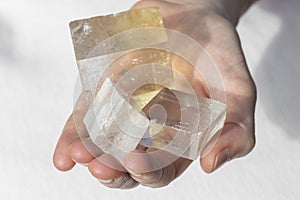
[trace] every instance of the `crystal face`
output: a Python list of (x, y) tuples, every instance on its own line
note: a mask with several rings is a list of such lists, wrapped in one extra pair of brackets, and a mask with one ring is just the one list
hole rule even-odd
[(113, 84), (108, 77), (103, 84), (94, 101), (94, 104), (91, 105), (84, 119), (84, 123), (93, 142), (103, 151), (113, 155), (122, 160), (124, 153), (127, 153), (135, 149), (146, 131), (147, 131), (149, 124), (149, 120), (143, 115), (134, 109)]
[[(151, 137), (151, 141), (143, 139), (141, 144), (145, 146), (159, 149), (163, 149), (174, 154), (190, 159), (196, 159), (199, 155), (202, 149), (217, 131), (221, 129), (223, 126), (226, 114), (226, 105), (222, 103), (209, 99), (188, 94), (178, 91), (165, 88), (156, 96), (143, 108), (143, 112), (147, 115), (150, 120), (149, 136)], [(156, 109), (159, 105), (160, 108)]]

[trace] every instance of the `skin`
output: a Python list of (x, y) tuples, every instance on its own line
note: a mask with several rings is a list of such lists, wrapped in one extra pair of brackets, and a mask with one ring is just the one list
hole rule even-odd
[[(241, 14), (251, 5), (252, 1), (245, 1), (231, 0), (226, 2), (219, 0), (184, 0), (180, 3), (170, 0), (166, 1), (158, 0), (144, 0), (135, 4), (132, 8), (151, 7), (160, 7), (166, 27), (172, 29), (179, 31), (193, 38), (203, 46), (218, 68), (225, 88), (226, 102), (228, 109), (225, 125), (217, 142), (214, 146), (205, 156), (200, 158), (200, 165), (205, 172), (211, 173), (230, 160), (246, 155), (252, 150), (255, 144), (254, 125), (254, 116), (256, 97), (256, 88), (249, 72), (235, 27)], [(162, 187), (167, 185), (180, 175), (189, 165), (192, 161), (182, 158), (178, 159), (169, 165), (161, 169), (151, 172), (146, 172), (150, 164), (149, 160), (128, 155), (125, 160), (125, 168), (122, 170), (117, 170), (107, 166), (95, 158), (102, 153), (92, 155), (86, 148), (79, 136), (76, 128), (73, 113), (67, 121), (56, 147), (53, 158), (54, 165), (61, 171), (69, 171), (77, 162), (86, 165), (91, 174), (97, 178), (104, 185), (111, 188), (129, 189), (135, 187), (140, 184), (149, 187)], [(199, 86), (205, 95), (205, 87), (200, 79), (194, 78), (193, 84)], [(148, 149), (138, 148), (135, 152), (142, 153), (146, 151), (153, 151), (153, 149)], [(85, 142), (92, 146), (90, 140), (86, 137)], [(173, 20), (175, 15), (177, 20)], [(189, 73), (187, 68), (186, 73)]]

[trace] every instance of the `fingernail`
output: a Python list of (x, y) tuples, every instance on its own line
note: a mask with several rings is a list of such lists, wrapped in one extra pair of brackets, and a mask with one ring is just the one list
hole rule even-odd
[(100, 179), (97, 180), (102, 183), (108, 184), (113, 182), (113, 179), (106, 180)]
[(212, 171), (214, 171), (220, 167), (230, 159), (230, 152), (228, 148), (224, 150), (217, 155), (215, 161), (214, 160), (214, 165)]
[(128, 172), (133, 176), (138, 177), (142, 177), (142, 174), (141, 173), (137, 173), (130, 171), (127, 169)]
[(134, 173), (129, 173), (132, 175), (136, 177), (142, 177), (142, 174)]

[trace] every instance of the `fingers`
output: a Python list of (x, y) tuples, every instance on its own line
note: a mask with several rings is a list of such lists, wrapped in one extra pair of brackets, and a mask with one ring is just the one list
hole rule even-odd
[(87, 110), (88, 105), (87, 94), (83, 93), (82, 93), (78, 99), (74, 108), (74, 111), (67, 121), (58, 142), (53, 156), (53, 162), (55, 166), (58, 170), (65, 171), (67, 171), (71, 169), (75, 164), (75, 162), (71, 159), (73, 158), (69, 155), (69, 151), (70, 145), (78, 139), (79, 139), (79, 135), (80, 133), (80, 138), (83, 138), (88, 137), (88, 134), (83, 123), (83, 119), (85, 114)]
[[(174, 162), (174, 156), (165, 152), (160, 151), (159, 156), (154, 156), (147, 153), (150, 153), (141, 150), (137, 150), (127, 155), (124, 161), (126, 169), (128, 170), (133, 178), (142, 185), (154, 188), (166, 186), (170, 183), (182, 173), (189, 165), (192, 161), (182, 158), (176, 158)], [(172, 159), (169, 164), (164, 167), (165, 163), (166, 158), (168, 159)]]
[(70, 145), (69, 150), (69, 154), (72, 160), (76, 162), (81, 164), (86, 165), (96, 157), (102, 154), (103, 152), (92, 142), (90, 138), (81, 138), (83, 139), (78, 139), (76, 140)]
[[(108, 187), (112, 188), (129, 189), (137, 186), (138, 184), (126, 171), (118, 161), (111, 156), (107, 154), (104, 154), (93, 160), (89, 163), (88, 168), (91, 174), (99, 180), (99, 182)], [(121, 169), (123, 170), (118, 170)]]
[[(95, 159), (96, 155), (104, 153), (98, 149), (92, 142), (90, 138), (84, 138), (80, 139), (74, 127), (74, 122), (71, 115), (69, 120), (67, 121), (66, 126), (59, 140), (55, 151), (53, 160), (55, 165), (59, 170), (64, 171), (70, 170), (75, 164), (75, 162), (87, 165), (89, 170), (92, 175), (99, 179), (99, 182), (108, 187), (112, 188), (129, 189), (137, 186), (139, 184), (134, 180), (131, 177), (121, 165), (114, 159), (110, 156), (106, 154), (100, 156)], [(116, 170), (118, 169), (124, 169), (122, 170)]]
[(118, 177), (111, 180), (100, 180), (98, 181), (107, 187), (111, 188), (126, 189), (131, 189), (139, 185), (139, 183), (133, 179), (132, 178), (129, 174), (125, 174), (123, 175)]
[(53, 158), (53, 162), (55, 166), (58, 170), (65, 171), (70, 170), (75, 164), (75, 163), (71, 158), (69, 155), (69, 147), (77, 138), (78, 140), (78, 135), (76, 131), (74, 122), (72, 114), (69, 119), (68, 119), (63, 131), (62, 135), (60, 137), (56, 147), (55, 150)]
[(255, 141), (253, 134), (249, 133), (242, 127), (234, 123), (230, 123), (225, 125), (219, 138), (217, 142), (212, 149), (208, 145), (204, 151), (209, 151), (206, 156), (200, 159), (200, 163), (202, 168), (205, 172), (210, 173), (218, 169), (224, 164), (229, 161), (235, 158), (243, 156), (250, 152), (253, 149)]

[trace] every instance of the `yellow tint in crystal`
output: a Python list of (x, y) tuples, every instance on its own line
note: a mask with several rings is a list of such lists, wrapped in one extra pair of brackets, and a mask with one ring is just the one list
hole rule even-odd
[(130, 104), (134, 106), (137, 110), (142, 110), (146, 104), (147, 105), (163, 88), (163, 87), (159, 85), (152, 84), (141, 88), (140, 88), (134, 92), (130, 99)]
[[(136, 48), (146, 47), (146, 46), (168, 41), (164, 27), (162, 18), (160, 14), (159, 8), (144, 8), (142, 9), (135, 9), (120, 13), (103, 16), (99, 16), (86, 19), (78, 20), (71, 22), (70, 26), (76, 58), (78, 61), (90, 57), (92, 51), (97, 51), (91, 56), (98, 56), (121, 51)], [(113, 36), (116, 38), (110, 40), (108, 43), (102, 43)], [(117, 35), (127, 31), (127, 34), (122, 34), (118, 37)], [(107, 47), (103, 48), (99, 47), (100, 44)]]
[(112, 63), (109, 68), (111, 76), (111, 80), (120, 88), (128, 94), (130, 103), (139, 111), (146, 105), (165, 87), (169, 88), (173, 88), (173, 74), (171, 66), (171, 57), (169, 52), (165, 50), (158, 49), (152, 48), (146, 48), (132, 51), (121, 56)]

